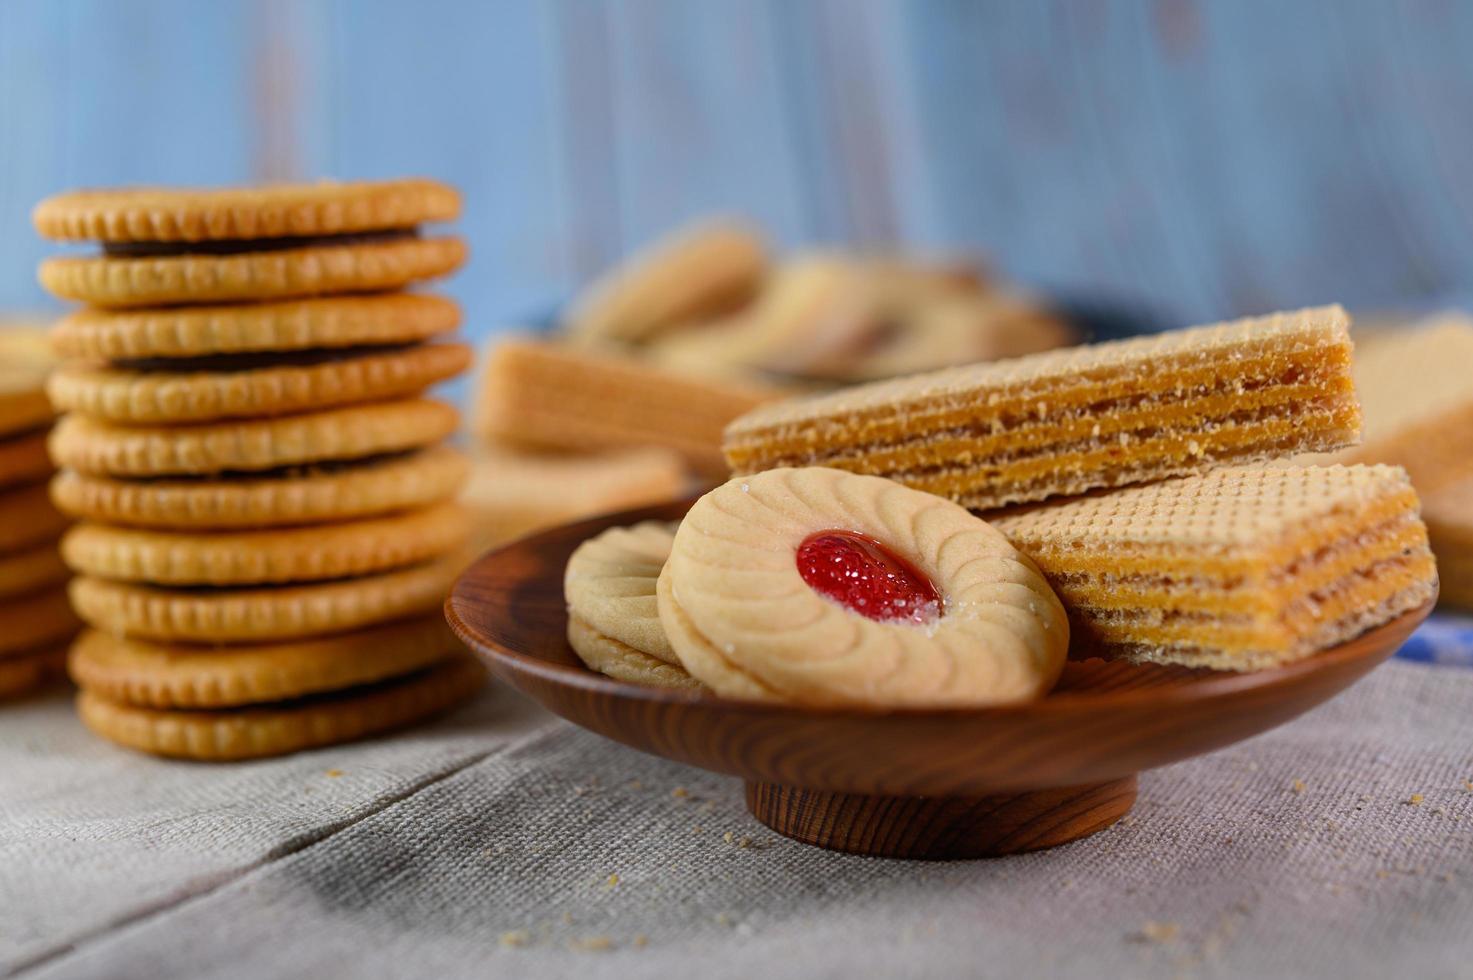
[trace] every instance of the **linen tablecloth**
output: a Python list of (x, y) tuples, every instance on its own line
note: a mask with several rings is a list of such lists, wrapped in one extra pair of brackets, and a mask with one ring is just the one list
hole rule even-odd
[(697, 976), (704, 978), (906, 976), (1473, 976), (1473, 671), (1446, 664), (1473, 657), (1473, 620), (1438, 617), (1395, 659), (1336, 700), (1275, 731), (1208, 756), (1145, 774), (1134, 813), (1106, 832), (1053, 850), (997, 860), (944, 863), (892, 861), (829, 853), (780, 838), (746, 815), (738, 782), (637, 753), (566, 724), (502, 689), (433, 725), (389, 738), (256, 763), (204, 765), (146, 759), (91, 737), (75, 720), (63, 693), (0, 710), (0, 969), (34, 977), (295, 976), (576, 977)]

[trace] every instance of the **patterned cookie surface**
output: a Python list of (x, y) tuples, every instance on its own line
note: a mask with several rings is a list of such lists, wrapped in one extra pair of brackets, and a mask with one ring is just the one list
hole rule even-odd
[[(1036, 567), (989, 525), (955, 504), (883, 479), (819, 468), (779, 469), (730, 481), (700, 499), (683, 520), (658, 585), (659, 614), (675, 652), (688, 671), (720, 694), (819, 705), (882, 707), (1000, 704), (1038, 697), (1055, 683), (1067, 652), (1069, 631), (1064, 610)], [(811, 535), (844, 531), (879, 543), (930, 581), (941, 599), (939, 614), (921, 621), (872, 619), (818, 593), (800, 573), (796, 556)]]
[(412, 343), (454, 330), (462, 320), (459, 306), (443, 297), (413, 292), (362, 296), (334, 296), (279, 302), (116, 311), (84, 308), (59, 321), (50, 334), (53, 346), (64, 357), (109, 360), (149, 358), (166, 358)]
[(569, 643), (584, 663), (592, 669), (618, 680), (650, 686), (700, 691), (708, 689), (682, 668), (651, 656), (601, 633), (589, 625), (575, 618), (570, 618), (568, 628)]
[(238, 370), (144, 371), (79, 364), (67, 364), (52, 375), (46, 388), (54, 405), (59, 409), (125, 424), (183, 423), (283, 415), (415, 394), (464, 370), (471, 361), (471, 349), (465, 344), (441, 343), (343, 353), (312, 363), (263, 364)]
[(455, 237), (412, 238), (351, 244), (309, 246), (284, 250), (221, 255), (192, 254), (133, 258), (105, 257), (52, 257), (41, 262), (38, 275), (43, 286), (55, 296), (111, 309), (187, 303), (208, 303), (290, 299), (330, 294), (389, 290), (449, 274), (464, 262), (468, 251), (463, 241)]
[(320, 636), (437, 610), (466, 561), (463, 555), (454, 555), (409, 568), (359, 578), (271, 588), (183, 590), (114, 582), (85, 575), (72, 580), (69, 587), (71, 600), (81, 618), (99, 630), (145, 639), (190, 642), (261, 642)]
[(364, 520), (298, 528), (201, 534), (124, 528), (86, 522), (67, 532), (61, 550), (69, 566), (77, 572), (111, 580), (176, 586), (280, 584), (346, 578), (411, 565), (459, 548), (471, 526), (466, 512), (456, 503), (444, 503), (421, 509)]
[(432, 179), (410, 178), (391, 180), (286, 184), (236, 188), (199, 189), (133, 188), (80, 190), (54, 195), (38, 204), (32, 215), (36, 230), (44, 237), (61, 241), (146, 242), (185, 242), (331, 235), (410, 227), (422, 223), (454, 220), (460, 214), (460, 196), (453, 188)]
[(328, 696), (270, 706), (208, 711), (175, 711), (132, 706), (83, 690), (77, 701), (82, 722), (102, 737), (141, 751), (164, 756), (215, 761), (265, 757), (344, 742), (400, 727), (440, 712), (471, 697), (484, 685), (484, 671), (467, 658), (459, 658), (402, 680)]
[[(365, 517), (437, 503), (455, 495), (465, 480), (470, 465), (463, 454), (442, 445), (403, 455), (365, 461), (340, 468), (309, 468), (291, 474), (219, 480), (127, 480), (64, 470), (52, 481), (52, 494), (59, 508), (89, 520), (160, 529), (234, 529), (291, 526)], [(0, 549), (4, 546), (6, 525), (0, 520)], [(0, 495), (0, 517), (4, 514), (6, 495)], [(63, 526), (57, 515), (55, 532)]]
[(283, 418), (210, 423), (185, 427), (124, 427), (76, 415), (65, 417), (51, 433), (50, 452), (58, 464), (86, 472), (123, 476), (157, 476), (267, 470), (326, 461), (357, 459), (429, 445), (451, 435), (458, 423), (458, 414), (451, 406), (431, 400), (415, 398), (351, 406)]
[[(666, 664), (680, 664), (661, 627), (656, 601), (656, 583), (674, 541), (676, 524), (649, 521), (626, 528), (611, 528), (582, 543), (570, 557), (565, 570), (564, 589), (570, 617), (592, 631)], [(582, 655), (578, 642), (573, 640), (574, 649)]]
[(356, 632), (305, 641), (220, 647), (153, 643), (87, 630), (74, 643), (69, 662), (70, 674), (78, 684), (112, 701), (157, 708), (213, 708), (277, 701), (368, 684), (412, 673), (456, 655), (462, 650), (441, 615), (435, 614)]

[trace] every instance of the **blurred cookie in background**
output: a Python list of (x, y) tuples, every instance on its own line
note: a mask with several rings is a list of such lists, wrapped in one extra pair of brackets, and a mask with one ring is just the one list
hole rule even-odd
[(54, 413), (45, 393), (46, 380), (56, 363), (43, 326), (33, 319), (0, 320), (0, 699), (21, 696), (64, 674), (65, 647), (80, 625), (66, 601), (67, 570), (60, 557), (58, 541), (68, 522), (51, 504), (45, 483), (53, 470), (45, 448)]

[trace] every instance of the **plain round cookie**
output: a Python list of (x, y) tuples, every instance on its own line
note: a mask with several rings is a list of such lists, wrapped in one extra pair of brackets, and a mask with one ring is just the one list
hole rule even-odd
[(472, 527), (467, 511), (452, 501), (425, 508), (357, 521), (297, 528), (213, 533), (167, 532), (84, 522), (72, 528), (62, 540), (61, 550), (67, 564), (76, 572), (110, 580), (173, 586), (228, 586), (282, 584), (346, 578), (412, 565), (459, 548)]
[(466, 344), (438, 343), (343, 354), (312, 364), (268, 364), (239, 370), (143, 371), (78, 363), (65, 365), (51, 375), (46, 390), (56, 408), (122, 424), (196, 423), (232, 418), (260, 418), (320, 410), (344, 405), (413, 395), (468, 368), (473, 354)]
[(609, 529), (581, 543), (569, 558), (564, 575), (564, 591), (571, 621), (577, 620), (594, 632), (665, 663), (680, 665), (661, 627), (654, 587), (674, 542), (676, 523), (648, 521), (630, 527)]
[(183, 711), (140, 707), (111, 700), (83, 689), (77, 701), (80, 718), (91, 731), (121, 745), (152, 754), (205, 761), (227, 761), (272, 756), (344, 742), (398, 728), (439, 713), (473, 696), (485, 684), (484, 670), (465, 656), (404, 679), (296, 703), (205, 711)]
[(41, 236), (58, 241), (146, 242), (185, 242), (335, 235), (411, 227), (423, 223), (455, 220), (461, 211), (460, 194), (447, 184), (421, 177), (374, 181), (322, 181), (233, 188), (179, 189), (148, 187), (73, 190), (48, 197), (33, 208), (33, 225)]
[(461, 322), (461, 309), (452, 300), (438, 295), (402, 292), (359, 296), (330, 296), (290, 301), (113, 311), (85, 307), (60, 320), (51, 330), (51, 345), (63, 357), (100, 360), (190, 357), (412, 343), (455, 330)]
[(440, 607), (467, 559), (460, 553), (413, 567), (351, 579), (279, 587), (195, 590), (162, 588), (81, 576), (71, 579), (68, 591), (78, 615), (92, 627), (115, 634), (150, 640), (207, 643), (263, 642), (304, 638), (346, 631), (429, 612)]
[[(128, 480), (64, 470), (51, 481), (51, 496), (63, 511), (88, 520), (159, 529), (220, 530), (294, 526), (360, 518), (435, 504), (457, 494), (468, 476), (470, 463), (465, 455), (447, 446), (435, 446), (408, 454), (325, 469), (309, 469), (293, 474), (214, 480)], [(8, 528), (0, 519), (0, 549)], [(57, 534), (66, 523), (56, 514), (55, 530)], [(5, 512), (5, 496), (0, 494), (0, 518)]]
[(157, 643), (129, 639), (86, 629), (73, 644), (68, 666), (72, 679), (81, 686), (113, 701), (155, 708), (218, 708), (283, 700), (364, 685), (412, 673), (464, 652), (440, 614), (436, 614), (314, 640), (224, 647)]
[(468, 253), (463, 241), (455, 237), (409, 238), (398, 240), (327, 245), (225, 255), (190, 254), (148, 257), (54, 257), (42, 261), (38, 274), (40, 283), (55, 296), (107, 308), (124, 308), (187, 303), (208, 303), (290, 299), (328, 294), (390, 290), (449, 274), (463, 264)]
[[(1067, 654), (1069, 630), (1064, 609), (1035, 566), (992, 527), (956, 504), (885, 479), (822, 468), (772, 470), (735, 479), (703, 496), (683, 519), (659, 584), (659, 612), (670, 641), (685, 669), (724, 696), (774, 699), (808, 705), (871, 708), (970, 706), (1012, 703), (1042, 696), (1056, 681)], [(928, 577), (943, 598), (942, 614), (929, 623), (872, 620), (821, 595), (805, 583), (794, 556), (810, 534), (834, 530), (858, 533), (884, 545)]]
[(224, 421), (187, 426), (123, 427), (80, 415), (67, 416), (53, 429), (48, 446), (56, 464), (85, 472), (119, 476), (145, 477), (267, 470), (329, 461), (350, 460), (413, 449), (438, 442), (455, 432), (460, 416), (450, 405), (428, 399), (411, 398), (357, 405), (280, 418)]
[(682, 668), (665, 662), (609, 637), (576, 618), (570, 618), (568, 626), (569, 643), (583, 662), (592, 669), (618, 680), (650, 686), (699, 691), (709, 690)]

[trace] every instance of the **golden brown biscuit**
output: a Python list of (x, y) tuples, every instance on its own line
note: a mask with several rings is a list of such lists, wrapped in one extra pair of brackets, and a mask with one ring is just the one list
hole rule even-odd
[(97, 474), (144, 477), (268, 470), (322, 462), (357, 459), (422, 447), (448, 437), (458, 425), (458, 413), (449, 405), (420, 397), (357, 405), (280, 418), (227, 421), (187, 426), (124, 427), (79, 415), (66, 416), (55, 428), (49, 441), (52, 455), (58, 465)]
[(484, 670), (464, 656), (399, 680), (329, 695), (271, 705), (208, 711), (163, 710), (127, 705), (84, 690), (77, 700), (82, 721), (98, 735), (125, 746), (156, 755), (211, 761), (224, 761), (272, 756), (343, 742), (394, 729), (439, 713), (471, 697), (484, 685)]
[(650, 686), (697, 691), (710, 691), (707, 687), (680, 667), (651, 656), (601, 633), (579, 620), (570, 618), (568, 628), (568, 641), (582, 661), (590, 668), (617, 680)]
[(207, 189), (133, 188), (75, 190), (55, 195), (37, 204), (32, 216), (35, 228), (43, 237), (64, 241), (145, 242), (191, 242), (352, 234), (384, 229), (410, 228), (418, 224), (453, 220), (460, 215), (460, 194), (443, 183), (418, 177), (393, 180), (307, 183)]
[(1069, 609), (1077, 652), (1245, 672), (1292, 662), (1345, 641), (1428, 601), (1437, 590), (1437, 575), (1415, 493), (1401, 468), (1382, 466), (1281, 467), (1261, 466), (1217, 470), (1206, 474), (1024, 509), (992, 518), (994, 525), (1040, 565)]
[(369, 684), (412, 673), (464, 653), (439, 612), (430, 615), (315, 640), (235, 646), (211, 646), (151, 643), (86, 629), (73, 645), (69, 661), (69, 673), (80, 686), (112, 701), (155, 708), (217, 708), (278, 701)]
[(291, 361), (285, 354), (186, 362), (189, 368), (140, 370), (73, 363), (60, 368), (51, 377), (46, 388), (56, 408), (122, 424), (195, 423), (224, 419), (271, 417), (417, 394), (430, 386), (462, 372), (471, 362), (471, 348), (465, 344), (440, 343), (338, 352), (320, 352)]
[(75, 572), (113, 580), (175, 586), (224, 586), (280, 584), (347, 578), (415, 564), (462, 547), (471, 526), (467, 511), (451, 501), (419, 509), (363, 520), (297, 528), (227, 532), (169, 532), (86, 523), (74, 527), (62, 541), (62, 554)]
[(725, 454), (734, 472), (747, 473), (778, 467), (820, 465), (887, 477), (979, 510), (1203, 471), (1218, 465), (1352, 445), (1360, 433), (1360, 411), (1350, 374), (1351, 350), (1346, 314), (1338, 307), (1324, 307), (1040, 354), (863, 385), (825, 395), (764, 405), (729, 424), (724, 437)]
[[(158, 479), (135, 481), (63, 470), (53, 481), (51, 491), (57, 505), (70, 514), (89, 520), (160, 529), (220, 530), (294, 526), (360, 518), (431, 505), (455, 496), (465, 482), (470, 463), (463, 454), (442, 445), (404, 454), (341, 465), (300, 468), (286, 473), (216, 479)], [(0, 549), (4, 546), (4, 523), (0, 520)], [(5, 497), (0, 494), (0, 513), (3, 517)], [(63, 526), (58, 516), (56, 532)]]
[(31, 483), (49, 476), (53, 469), (47, 450), (48, 434), (46, 430), (36, 430), (31, 432), (0, 439), (0, 490), (22, 484)]
[(1004, 704), (1039, 697), (1053, 686), (1063, 668), (1070, 632), (1063, 608), (1036, 567), (996, 530), (955, 504), (883, 479), (820, 468), (774, 470), (729, 481), (698, 500), (682, 521), (657, 586), (659, 617), (682, 666), (721, 695), (821, 706), (875, 708)]
[(99, 630), (132, 637), (164, 641), (219, 643), (267, 642), (317, 636), (351, 630), (437, 610), (467, 559), (458, 553), (412, 567), (362, 577), (309, 584), (258, 588), (208, 589), (172, 589), (110, 581), (83, 575), (73, 579), (68, 587), (71, 600), (82, 619)]
[(0, 600), (33, 592), (66, 581), (68, 571), (60, 556), (56, 543), (48, 540), (40, 544), (9, 552), (0, 552)]
[(765, 248), (753, 231), (723, 219), (696, 224), (659, 241), (643, 253), (634, 256), (590, 286), (574, 302), (567, 321), (570, 334), (579, 340), (641, 342), (678, 327), (704, 321), (739, 308), (756, 294), (766, 268)]
[(446, 276), (464, 263), (468, 251), (463, 241), (455, 237), (407, 238), (338, 245), (325, 245), (224, 255), (187, 254), (139, 257), (54, 257), (42, 261), (39, 272), (40, 283), (55, 296), (107, 308), (124, 308), (187, 303), (210, 303), (289, 299), (333, 294), (398, 289), (415, 282)]
[(10, 700), (34, 692), (55, 678), (64, 676), (67, 650), (65, 644), (54, 647), (0, 658), (0, 700)]
[(188, 357), (413, 343), (455, 330), (462, 316), (457, 305), (447, 298), (421, 293), (390, 293), (359, 296), (332, 296), (290, 301), (117, 311), (83, 308), (60, 320), (51, 332), (52, 345), (64, 357), (103, 360)]
[(41, 592), (14, 597), (0, 601), (0, 658), (55, 645), (67, 639), (77, 631), (81, 624), (68, 602), (66, 589), (52, 588)]
[(1473, 476), (1457, 482), (1441, 486), (1423, 496), (1423, 514), (1426, 522), (1431, 547), (1436, 557), (1441, 586), (1440, 602), (1473, 610)]
[[(54, 412), (45, 395), (44, 387), (47, 374), (54, 368), (56, 360), (43, 329), (23, 323), (0, 321), (0, 439), (42, 427), (51, 421)], [(0, 483), (8, 473), (4, 461), (0, 459)]]
[(50, 542), (59, 537), (70, 522), (52, 503), (45, 482), (11, 489), (0, 494), (0, 555), (30, 548), (44, 542)]

